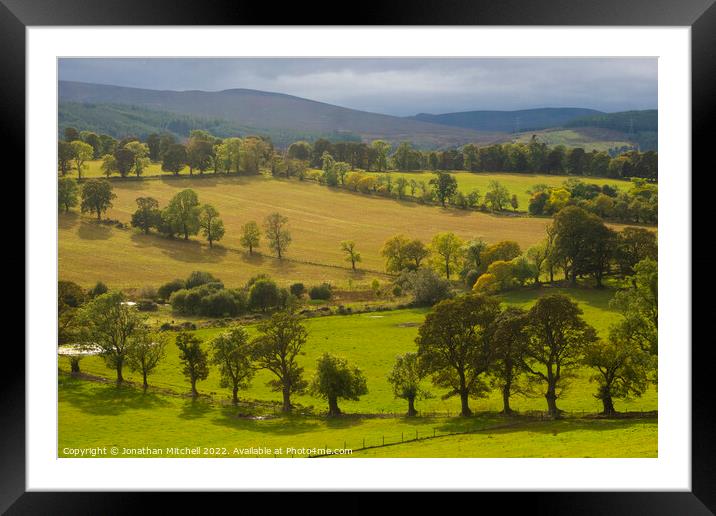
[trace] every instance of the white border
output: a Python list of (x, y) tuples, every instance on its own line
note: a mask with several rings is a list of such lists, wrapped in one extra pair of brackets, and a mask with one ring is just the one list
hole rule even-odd
[[(32, 27), (27, 29), (27, 273), (27, 490), (97, 490), (352, 489), (568, 490), (690, 490), (690, 377), (690, 269), (690, 166), (690, 28), (442, 28), (220, 28), (110, 28)], [(659, 413), (659, 459), (348, 459), (344, 460), (278, 459), (57, 459), (56, 411), (55, 310), (57, 211), (52, 170), (56, 170), (56, 60), (58, 56), (97, 56), (413, 56), (600, 56), (659, 56), (660, 245), (661, 295)]]

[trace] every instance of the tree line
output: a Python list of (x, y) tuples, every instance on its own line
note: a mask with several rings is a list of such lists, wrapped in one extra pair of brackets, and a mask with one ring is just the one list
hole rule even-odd
[[(637, 227), (627, 227), (619, 232), (612, 230), (596, 215), (576, 206), (568, 206), (558, 213), (546, 230), (546, 238), (524, 251), (516, 241), (504, 241), (488, 244), (481, 237), (465, 241), (451, 232), (436, 234), (428, 244), (401, 234), (388, 238), (380, 252), (385, 259), (386, 272), (398, 274), (398, 284), (409, 282), (412, 274), (423, 269), (429, 269), (440, 275), (447, 281), (457, 278), (469, 289), (484, 293), (492, 294), (520, 286), (531, 285), (540, 286), (545, 274), (553, 284), (558, 271), (574, 286), (579, 278), (592, 278), (597, 287), (602, 287), (605, 276), (615, 274), (625, 277), (633, 274), (637, 263), (645, 259), (657, 260), (658, 251), (656, 234), (652, 231)], [(435, 291), (447, 292), (438, 281), (433, 281)]]
[[(560, 417), (557, 400), (578, 368), (590, 367), (604, 415), (614, 415), (614, 399), (640, 396), (656, 378), (658, 306), (657, 301), (658, 275), (656, 261), (647, 258), (638, 263), (625, 288), (616, 295), (612, 303), (625, 317), (610, 328), (607, 339), (598, 338), (596, 330), (584, 321), (579, 305), (563, 294), (542, 295), (529, 311), (514, 307), (504, 308), (494, 296), (472, 292), (438, 302), (428, 313), (415, 338), (417, 350), (397, 357), (387, 378), (396, 397), (408, 401), (408, 416), (416, 415), (415, 401), (433, 396), (421, 383), (429, 376), (434, 385), (448, 390), (443, 397), (460, 396), (462, 416), (472, 415), (468, 399), (487, 396), (494, 387), (501, 392), (504, 414), (511, 414), (510, 399), (515, 394), (542, 390), (550, 416)], [(282, 411), (292, 411), (291, 395), (307, 392), (328, 401), (328, 416), (340, 415), (339, 399), (357, 400), (369, 391), (362, 371), (342, 358), (324, 352), (318, 360), (314, 377), (308, 381), (298, 360), (309, 337), (301, 317), (291, 305), (270, 315), (257, 325), (257, 336), (252, 339), (241, 325), (231, 327), (208, 342), (208, 347), (198, 335), (185, 331), (176, 333), (175, 343), (193, 398), (199, 397), (197, 383), (207, 378), (212, 364), (219, 370), (221, 386), (231, 390), (232, 403), (237, 404), (239, 391), (248, 387), (257, 369), (268, 370), (274, 376), (267, 385), (282, 395)], [(99, 292), (85, 304), (75, 286), (67, 284), (60, 286), (60, 311), (76, 303), (73, 319), (80, 350), (93, 350), (103, 357), (107, 366), (115, 371), (118, 385), (124, 382), (124, 366), (142, 374), (144, 390), (148, 388), (148, 378), (165, 357), (169, 333), (152, 328), (145, 317), (118, 291)], [(75, 356), (72, 372), (79, 372), (78, 360)]]
[(568, 148), (563, 145), (549, 146), (534, 135), (528, 143), (504, 143), (479, 146), (471, 143), (458, 148), (430, 151), (416, 149), (411, 142), (405, 141), (395, 145), (379, 139), (371, 142), (331, 141), (321, 138), (312, 143), (305, 141), (294, 142), (283, 151), (275, 148), (269, 137), (257, 136), (218, 138), (203, 130), (193, 130), (185, 143), (178, 142), (175, 135), (151, 133), (143, 142), (137, 137), (115, 138), (69, 127), (64, 130), (64, 139), (58, 142), (58, 169), (63, 177), (73, 168), (81, 179), (86, 160), (102, 159), (102, 169), (108, 176), (115, 173), (125, 177), (130, 174), (140, 175), (150, 162), (162, 162), (162, 170), (177, 174), (187, 166), (191, 176), (197, 169), (201, 175), (208, 169), (218, 173), (258, 174), (260, 168), (269, 168), (274, 175), (303, 175), (307, 168), (324, 168), (326, 155), (353, 170), (375, 171), (462, 170), (473, 172), (509, 172), (620, 178), (636, 177), (656, 181), (658, 177), (658, 154), (654, 151), (643, 152), (628, 150), (615, 156), (603, 151), (586, 151), (582, 147)]

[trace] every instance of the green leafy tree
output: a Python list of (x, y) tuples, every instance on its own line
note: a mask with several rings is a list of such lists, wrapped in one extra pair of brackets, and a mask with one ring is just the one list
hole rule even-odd
[(247, 388), (255, 373), (252, 361), (253, 351), (248, 334), (244, 328), (237, 326), (222, 333), (211, 341), (212, 354), (212, 363), (218, 366), (221, 374), (221, 387), (232, 389), (232, 401), (233, 405), (238, 405), (238, 390)]
[(67, 214), (71, 208), (77, 206), (78, 202), (78, 189), (76, 181), (70, 178), (65, 177), (58, 179), (58, 206), (64, 209)]
[(240, 241), (241, 245), (249, 250), (249, 254), (253, 254), (253, 249), (260, 247), (260, 239), (261, 233), (258, 224), (254, 221), (250, 221), (242, 226), (242, 235)]
[(432, 185), (435, 196), (444, 208), (446, 205), (446, 201), (452, 197), (457, 191), (457, 181), (452, 174), (443, 172), (436, 172), (436, 177), (430, 180), (428, 184)]
[(623, 316), (623, 320), (619, 323), (617, 329), (621, 334), (620, 340), (632, 342), (638, 345), (642, 349), (654, 355), (658, 355), (658, 265), (656, 261), (650, 258), (646, 258), (634, 266), (635, 274), (630, 280), (633, 286), (632, 288), (621, 290), (616, 293), (611, 303), (612, 307), (617, 309)]
[(485, 195), (485, 204), (493, 211), (502, 211), (510, 204), (510, 195), (508, 189), (498, 181), (492, 180), (488, 184), (488, 189)]
[(602, 402), (604, 415), (611, 416), (616, 413), (613, 398), (622, 398), (627, 399), (641, 396), (649, 386), (649, 375), (654, 363), (653, 357), (642, 349), (632, 341), (625, 339), (621, 330), (611, 331), (608, 341), (595, 341), (586, 346), (584, 353), (584, 363), (595, 370), (595, 374), (589, 380), (597, 383), (598, 387), (595, 397)]
[(358, 368), (349, 366), (345, 359), (325, 353), (317, 360), (316, 372), (310, 387), (310, 391), (312, 395), (326, 399), (329, 405), (328, 416), (337, 416), (341, 414), (338, 404), (338, 398), (357, 401), (361, 395), (368, 394), (367, 383), (364, 375)]
[(342, 250), (346, 255), (346, 261), (350, 262), (352, 266), (353, 271), (356, 271), (356, 263), (362, 262), (362, 257), (355, 247), (355, 242), (351, 241), (342, 241), (340, 245)]
[(647, 229), (636, 227), (627, 227), (618, 233), (614, 258), (618, 267), (623, 275), (633, 275), (636, 264), (643, 260), (648, 258), (654, 260), (658, 260), (658, 249), (656, 233)]
[(405, 248), (410, 241), (408, 238), (403, 235), (396, 235), (385, 242), (385, 243), (381, 250), (381, 254), (386, 260), (386, 272), (399, 272), (408, 267), (408, 260), (405, 252)]
[(416, 342), (418, 346), (418, 357), (426, 372), (431, 374), (434, 385), (450, 389), (445, 397), (456, 395), (461, 397), (461, 414), (466, 417), (472, 414), (468, 401), (470, 396), (484, 396), (487, 391), (487, 387), (481, 376), (488, 371), (494, 352), (494, 346), (492, 337), (494, 322), (500, 311), (499, 301), (493, 298), (477, 294), (442, 301), (433, 307), (433, 311), (428, 314), (419, 330)]
[(408, 401), (408, 411), (407, 415), (410, 417), (416, 416), (415, 401), (419, 399), (425, 399), (431, 397), (431, 393), (422, 387), (421, 383), (425, 376), (425, 373), (420, 366), (417, 353), (410, 352), (397, 356), (392, 370), (388, 377), (388, 381), (391, 385), (396, 398), (404, 399)]
[(112, 186), (107, 180), (95, 179), (91, 179), (83, 184), (81, 195), (81, 212), (97, 213), (97, 219), (100, 220), (102, 215), (105, 211), (113, 206), (112, 201), (117, 196), (112, 191)]
[(583, 320), (581, 308), (567, 296), (560, 294), (551, 294), (538, 299), (534, 306), (529, 310), (527, 330), (529, 337), (522, 362), (522, 368), (538, 382), (545, 385), (545, 396), (550, 416), (554, 418), (560, 417), (561, 412), (557, 406), (557, 400), (566, 381), (574, 374), (582, 359), (583, 353), (586, 347), (597, 340), (596, 331)]
[(94, 150), (91, 145), (79, 140), (75, 140), (70, 143), (72, 150), (72, 159), (74, 160), (75, 168), (78, 172), (78, 178), (82, 180), (82, 172), (85, 167), (85, 162), (94, 158)]
[(513, 413), (509, 403), (512, 395), (523, 391), (520, 381), (520, 365), (523, 359), (528, 340), (527, 327), (527, 313), (522, 309), (515, 307), (508, 307), (496, 317), (494, 335), (494, 363), (490, 373), (502, 395), (503, 403), (503, 413), (508, 415)]
[(180, 332), (176, 338), (176, 344), (180, 352), (179, 358), (183, 366), (182, 372), (186, 378), (190, 381), (192, 397), (196, 399), (199, 395), (196, 386), (197, 381), (204, 380), (209, 376), (208, 354), (201, 346), (202, 340), (195, 335), (187, 332)]
[(158, 227), (161, 223), (161, 212), (159, 209), (159, 202), (155, 199), (151, 197), (141, 197), (136, 199), (137, 209), (133, 214), (131, 220), (131, 226), (139, 228), (147, 235), (152, 227)]
[(264, 225), (264, 233), (268, 241), (269, 246), (276, 254), (280, 260), (291, 242), (291, 237), (290, 233), (286, 228), (289, 219), (276, 211), (265, 218)]
[(308, 334), (298, 315), (289, 309), (274, 314), (267, 320), (258, 325), (259, 336), (253, 340), (254, 350), (254, 358), (258, 366), (271, 372), (277, 378), (267, 383), (273, 390), (282, 392), (283, 400), (283, 412), (291, 412), (291, 395), (295, 393), (302, 393), (308, 384), (303, 378), (303, 368), (297, 364), (297, 356), (304, 354), (302, 350), (307, 338)]
[(134, 307), (127, 304), (124, 295), (120, 292), (106, 292), (95, 297), (86, 303), (82, 308), (79, 315), (81, 338), (85, 345), (98, 347), (108, 367), (115, 369), (116, 373), (116, 380), (118, 384), (123, 382), (123, 367), (127, 361), (132, 344), (132, 340), (145, 324), (145, 319)]
[(390, 150), (390, 144), (384, 141), (380, 140), (376, 140), (371, 143), (371, 148), (375, 153), (375, 166), (376, 170), (380, 172), (387, 170), (388, 166), (388, 154)]
[(186, 147), (183, 145), (174, 143), (169, 145), (166, 150), (162, 154), (162, 171), (172, 172), (176, 176), (187, 165), (187, 158)]
[(223, 238), (225, 231), (223, 221), (219, 217), (218, 211), (212, 206), (208, 204), (202, 206), (199, 217), (199, 227), (202, 233), (209, 243), (210, 244), (210, 248), (213, 247), (213, 242), (221, 240)]
[(126, 149), (133, 153), (134, 163), (132, 168), (137, 177), (141, 175), (145, 169), (151, 162), (150, 157), (149, 159), (150, 150), (147, 144), (136, 141), (126, 143), (125, 148)]
[(184, 239), (188, 240), (189, 236), (197, 234), (200, 226), (199, 221), (199, 217), (200, 211), (198, 197), (195, 191), (189, 189), (185, 189), (175, 195), (169, 202), (167, 209), (167, 215), (169, 219), (178, 232), (184, 235)]
[(58, 141), (58, 168), (61, 176), (65, 176), (71, 168), (72, 161), (74, 157), (74, 150), (72, 146), (69, 142), (63, 141)]
[(130, 341), (129, 351), (127, 357), (127, 363), (131, 371), (141, 372), (143, 379), (143, 387), (145, 391), (148, 387), (148, 375), (154, 371), (160, 362), (165, 356), (166, 345), (168, 341), (167, 334), (163, 332), (155, 332), (151, 331), (146, 327), (141, 327), (135, 334)]
[(118, 167), (116, 157), (112, 154), (107, 154), (102, 157), (102, 163), (99, 167), (108, 179), (113, 173), (118, 172)]
[(439, 233), (433, 238), (430, 248), (433, 255), (433, 263), (436, 268), (441, 269), (445, 272), (446, 279), (450, 279), (452, 270), (459, 269), (462, 261), (464, 242), (453, 233)]
[(135, 155), (131, 150), (124, 147), (118, 147), (113, 154), (114, 158), (114, 161), (109, 161), (108, 164), (112, 169), (110, 173), (116, 171), (120, 174), (121, 177), (127, 177), (134, 167), (135, 165)]
[(252, 309), (258, 309), (265, 312), (278, 306), (280, 302), (280, 291), (275, 282), (267, 278), (260, 278), (250, 286), (248, 303)]

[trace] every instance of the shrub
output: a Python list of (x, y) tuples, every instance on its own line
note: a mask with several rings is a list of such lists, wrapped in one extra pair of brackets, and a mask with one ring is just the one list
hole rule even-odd
[(258, 279), (251, 287), (249, 293), (249, 307), (255, 310), (257, 309), (265, 312), (278, 306), (281, 302), (279, 290), (275, 282), (269, 279)]
[(172, 293), (186, 288), (186, 282), (180, 279), (176, 279), (171, 281), (160, 286), (157, 292), (160, 299), (168, 300)]
[(139, 311), (158, 311), (158, 304), (151, 299), (139, 299), (136, 306)]
[(216, 317), (233, 316), (237, 315), (239, 311), (239, 307), (233, 294), (226, 290), (219, 290), (202, 298), (200, 302), (200, 311), (201, 315)]
[(472, 289), (476, 292), (488, 294), (493, 294), (499, 291), (499, 285), (494, 275), (489, 273), (485, 273), (480, 276), (477, 280)]
[(306, 289), (303, 283), (295, 283), (290, 286), (289, 290), (291, 294), (299, 298), (306, 292)]
[(271, 280), (270, 276), (264, 273), (262, 273), (252, 277), (247, 281), (246, 285), (246, 289), (249, 290), (257, 281), (262, 280)]
[(99, 281), (98, 281), (93, 288), (92, 288), (88, 291), (88, 295), (92, 298), (96, 297), (105, 293), (108, 292), (108, 288), (103, 282)]
[(220, 283), (220, 280), (216, 278), (210, 273), (202, 271), (193, 271), (189, 276), (186, 281), (186, 288), (191, 289), (195, 287), (209, 283)]
[(312, 287), (309, 291), (309, 297), (313, 300), (330, 300), (332, 296), (331, 286), (326, 283), (316, 286)]
[(450, 282), (439, 276), (432, 269), (420, 269), (416, 271), (403, 271), (396, 281), (396, 284), (405, 290), (412, 292), (413, 296), (413, 304), (419, 306), (431, 306), (440, 301), (451, 297)]

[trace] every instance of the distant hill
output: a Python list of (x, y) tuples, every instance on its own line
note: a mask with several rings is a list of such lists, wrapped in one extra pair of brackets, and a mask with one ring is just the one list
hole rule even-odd
[(482, 131), (513, 133), (550, 128), (559, 127), (576, 118), (604, 114), (596, 110), (580, 108), (540, 108), (533, 109), (510, 111), (472, 111), (438, 114), (428, 114), (422, 113), (409, 118), (415, 120)]
[[(85, 118), (89, 111), (75, 108), (68, 103), (93, 104), (108, 112), (113, 109), (106, 105), (127, 105), (159, 112), (179, 114), (207, 120), (225, 120), (225, 126), (248, 127), (268, 133), (279, 131), (288, 133), (321, 135), (326, 134), (346, 135), (367, 140), (382, 138), (394, 142), (409, 140), (421, 147), (432, 148), (460, 145), (470, 142), (488, 142), (496, 139), (495, 133), (441, 125), (403, 118), (354, 110), (283, 94), (244, 89), (233, 89), (216, 92), (152, 90), (66, 81), (59, 81), (59, 102), (67, 117), (74, 117), (75, 123), (83, 129), (82, 123), (86, 121), (89, 128), (90, 121)], [(137, 122), (147, 125), (147, 117), (142, 115)]]
[(658, 142), (658, 110), (641, 110), (639, 111), (629, 111), (613, 113), (605, 113), (575, 118), (567, 123), (564, 127), (575, 128), (597, 128), (620, 132), (624, 134), (625, 138), (636, 143), (642, 151), (657, 150)]
[(257, 135), (270, 137), (275, 145), (282, 147), (299, 140), (314, 140), (320, 138), (326, 138), (334, 141), (343, 140), (360, 141), (360, 136), (350, 133), (314, 133), (279, 129), (265, 130), (243, 125), (220, 118), (209, 118), (150, 109), (133, 105), (94, 103), (60, 102), (58, 113), (58, 134), (62, 135), (67, 126), (102, 134), (107, 134), (119, 139), (126, 136), (136, 136), (142, 139), (153, 133), (171, 133), (181, 140), (187, 138), (192, 130), (197, 129), (205, 130), (218, 137)]

